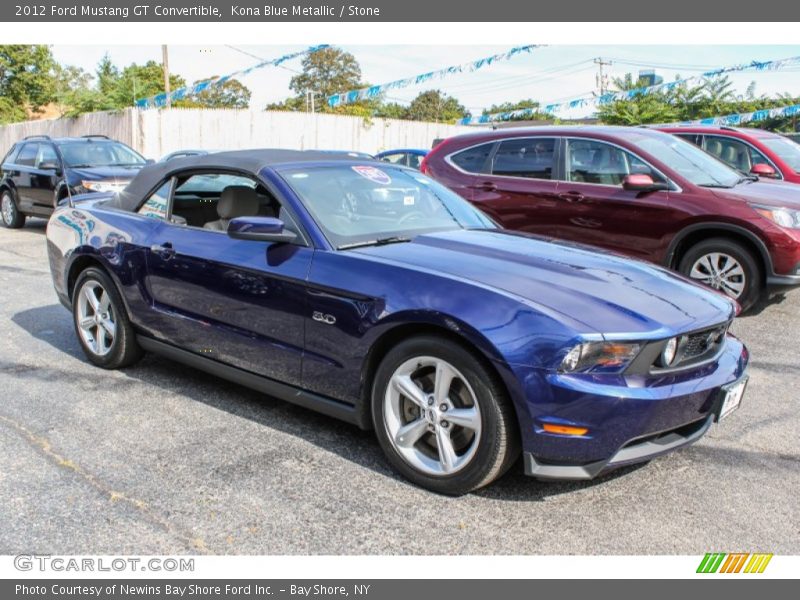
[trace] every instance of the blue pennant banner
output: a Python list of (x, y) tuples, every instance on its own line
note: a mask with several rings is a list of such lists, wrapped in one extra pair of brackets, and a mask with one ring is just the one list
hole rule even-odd
[[(327, 48), (329, 45), (325, 44), (310, 47), (302, 51), (287, 54), (277, 58), (258, 63), (246, 69), (223, 76), (208, 80), (199, 82), (193, 85), (177, 89), (168, 94), (170, 101), (177, 101), (215, 86), (221, 85), (230, 80), (240, 78), (266, 66), (277, 66), (287, 61)], [(140, 108), (156, 108), (165, 106), (167, 101), (167, 93), (162, 93), (155, 96), (136, 100), (136, 106)]]
[(416, 76), (387, 83), (349, 91), (327, 97), (328, 106), (334, 107), (355, 102), (374, 98), (387, 91), (395, 89), (418, 85), (434, 80), (439, 80), (454, 74), (474, 72), (499, 61), (507, 60), (524, 53), (531, 53), (534, 49), (542, 47), (541, 45), (527, 45), (513, 48), (506, 52), (494, 55), (458, 65), (445, 68), (435, 71), (424, 73)]
[(662, 127), (695, 125), (712, 126), (738, 126), (753, 122), (758, 122), (770, 119), (793, 117), (794, 116), (800, 116), (800, 105), (796, 104), (787, 106), (765, 109), (744, 113), (731, 114), (723, 116), (718, 116), (697, 120), (672, 123), (657, 125), (648, 125), (648, 127)]
[(729, 73), (750, 70), (766, 71), (779, 69), (800, 64), (800, 55), (783, 59), (763, 62), (754, 61), (706, 72), (700, 75), (655, 85), (628, 90), (607, 93), (599, 96), (587, 96), (564, 102), (546, 104), (537, 108), (529, 108), (500, 113), (485, 114), (460, 120), (458, 124), (467, 125), (476, 125), (513, 120), (543, 113), (555, 113), (561, 110), (608, 104), (620, 100), (629, 100), (638, 96), (661, 92), (668, 92), (681, 85), (689, 82), (705, 80)]

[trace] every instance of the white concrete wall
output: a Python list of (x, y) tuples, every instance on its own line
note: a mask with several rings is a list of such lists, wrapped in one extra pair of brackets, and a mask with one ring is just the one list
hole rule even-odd
[(90, 113), (77, 118), (24, 122), (0, 127), (0, 156), (4, 155), (13, 143), (26, 135), (75, 136), (89, 134), (103, 134), (128, 144), (149, 158), (157, 159), (174, 150), (192, 148), (219, 150), (261, 147), (300, 149), (332, 149), (355, 150), (371, 153), (399, 147), (430, 148), (434, 139), (448, 137), (475, 129), (462, 126), (433, 123), (320, 114), (253, 110), (197, 109), (141, 110), (131, 108), (116, 112)]

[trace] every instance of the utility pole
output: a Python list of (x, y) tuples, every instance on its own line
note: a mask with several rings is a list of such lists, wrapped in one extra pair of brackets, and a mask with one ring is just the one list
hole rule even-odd
[(164, 85), (166, 97), (166, 107), (170, 108), (171, 104), (170, 93), (171, 93), (170, 86), (170, 75), (168, 57), (168, 48), (166, 44), (162, 46), (162, 61), (164, 76)]
[(593, 62), (598, 65), (598, 73), (596, 77), (596, 83), (600, 96), (604, 95), (608, 89), (608, 75), (604, 71), (604, 67), (613, 65), (611, 61), (604, 61), (601, 56), (593, 60)]

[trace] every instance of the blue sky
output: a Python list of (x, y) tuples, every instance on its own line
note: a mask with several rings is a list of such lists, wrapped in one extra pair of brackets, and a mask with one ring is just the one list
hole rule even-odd
[[(474, 73), (461, 74), (423, 86), (391, 91), (391, 98), (405, 104), (421, 91), (435, 87), (455, 96), (475, 114), (495, 103), (531, 98), (545, 103), (575, 98), (596, 91), (597, 66), (591, 61), (599, 56), (613, 64), (605, 69), (612, 77), (652, 67), (668, 81), (678, 75), (687, 77), (710, 69), (745, 63), (800, 56), (800, 45), (766, 46), (726, 45), (682, 46), (600, 45), (569, 46), (552, 45), (507, 61), (499, 62)], [(364, 79), (374, 85), (465, 62), (507, 50), (508, 46), (484, 45), (455, 45), (435, 46), (417, 45), (391, 46), (344, 45), (344, 49), (354, 54), (361, 66)], [(304, 48), (303, 46), (247, 45), (233, 47), (171, 45), (169, 49), (171, 70), (191, 81), (228, 73), (248, 67), (258, 61), (245, 53), (264, 58), (272, 58)], [(101, 46), (53, 45), (53, 51), (57, 60), (92, 71), (106, 51), (117, 65), (161, 59), (161, 46)], [(289, 96), (288, 82), (300, 64), (300, 59), (285, 63), (286, 68), (266, 67), (241, 80), (253, 91), (251, 106), (260, 106)], [(746, 71), (732, 76), (737, 92), (743, 94), (750, 83), (756, 81), (756, 94), (773, 95), (784, 91), (800, 96), (800, 66), (772, 72)], [(566, 113), (562, 116), (583, 116)]]

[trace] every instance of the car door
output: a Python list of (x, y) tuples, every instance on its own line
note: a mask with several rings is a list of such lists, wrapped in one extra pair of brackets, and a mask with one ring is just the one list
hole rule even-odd
[(53, 145), (49, 143), (39, 143), (34, 166), (30, 175), (30, 195), (34, 208), (41, 212), (48, 212), (53, 210), (55, 206), (55, 190), (59, 180), (61, 171), (61, 161)]
[(559, 139), (555, 137), (528, 137), (501, 140), (490, 157), (488, 172), (476, 178), (473, 184), (472, 202), (508, 228), (545, 235), (558, 235), (557, 209), (561, 201), (558, 195), (558, 171)]
[(34, 191), (32, 178), (39, 144), (34, 142), (28, 142), (22, 146), (11, 169), (12, 179), (16, 188), (18, 205), (21, 212), (30, 213), (35, 212), (34, 205), (35, 192)]
[[(314, 250), (303, 243), (279, 244), (230, 238), (225, 231), (206, 229), (196, 219), (223, 189), (214, 189), (207, 181), (193, 189), (186, 188), (199, 182), (191, 177), (183, 181), (179, 175), (166, 193), (168, 209), (149, 240), (145, 285), (154, 309), (154, 329), (166, 342), (258, 374), (296, 385), (300, 385), (307, 301), (306, 281)], [(223, 185), (242, 185), (242, 181), (237, 181), (226, 174)], [(183, 215), (172, 214), (177, 199), (181, 202)], [(149, 202), (157, 218), (160, 200)], [(197, 201), (199, 210), (192, 210), (191, 200)]]
[(657, 262), (663, 252), (663, 241), (670, 232), (677, 216), (670, 203), (670, 191), (664, 190), (644, 193), (625, 190), (621, 184), (627, 174), (648, 174), (657, 182), (668, 182), (665, 176), (640, 158), (618, 146), (606, 142), (584, 138), (569, 138), (564, 140), (564, 180), (559, 189), (560, 199), (557, 230), (562, 238), (601, 247)]

